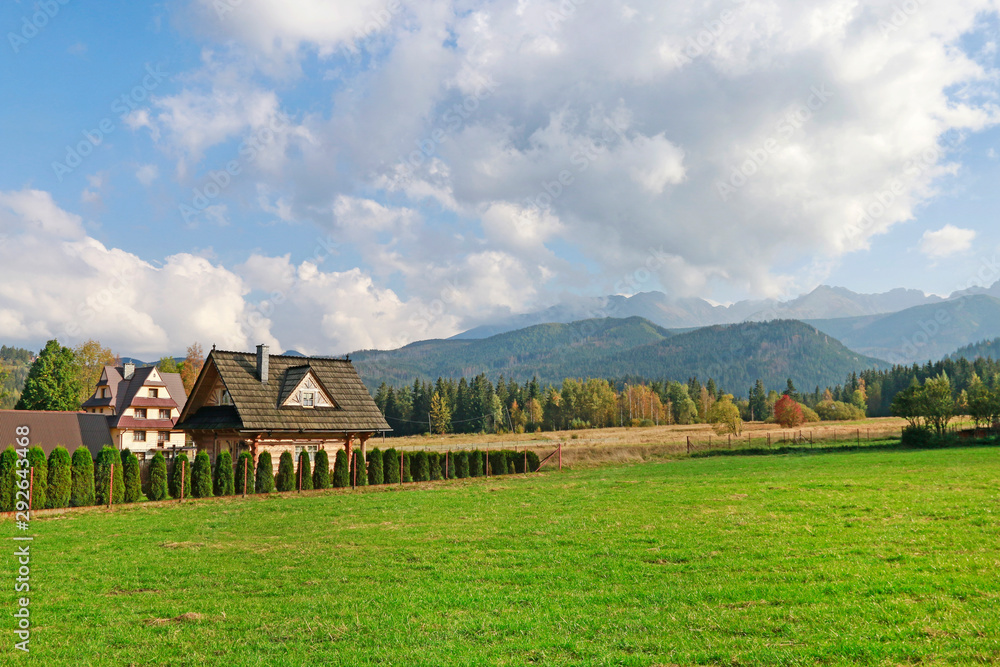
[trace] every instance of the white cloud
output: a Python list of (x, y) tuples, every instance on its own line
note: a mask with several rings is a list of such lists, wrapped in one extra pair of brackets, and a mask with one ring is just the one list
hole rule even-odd
[(148, 187), (154, 181), (159, 177), (159, 170), (157, 165), (153, 164), (142, 164), (136, 171), (136, 178), (141, 184)]
[(970, 249), (977, 233), (970, 229), (963, 229), (949, 224), (936, 231), (924, 231), (919, 244), (919, 251), (933, 259), (944, 258)]

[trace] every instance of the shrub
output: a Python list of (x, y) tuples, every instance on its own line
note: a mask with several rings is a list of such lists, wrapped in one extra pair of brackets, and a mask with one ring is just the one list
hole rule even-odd
[(828, 421), (836, 421), (859, 420), (865, 418), (865, 412), (853, 404), (838, 401), (828, 400), (823, 400), (816, 405), (815, 410), (820, 419)]
[(430, 457), (426, 451), (419, 451), (412, 454), (411, 463), (411, 475), (414, 481), (421, 482), (430, 480)]
[(47, 499), (46, 507), (53, 508), (61, 508), (69, 506), (72, 484), (70, 456), (68, 451), (65, 447), (59, 446), (54, 449), (48, 459)]
[(333, 481), (334, 488), (344, 488), (350, 486), (349, 469), (347, 455), (343, 449), (338, 449), (335, 458)]
[(456, 460), (457, 452), (449, 452), (446, 456), (446, 479), (454, 479), (456, 476)]
[(17, 477), (16, 473), (17, 457), (17, 453), (13, 447), (9, 446), (0, 455), (0, 511), (13, 511), (15, 506), (15, 493)]
[(934, 444), (934, 433), (929, 427), (908, 425), (902, 430), (901, 439), (901, 445), (908, 447), (927, 447)]
[(47, 499), (48, 473), (48, 466), (44, 451), (40, 446), (36, 445), (29, 448), (26, 456), (29, 462), (29, 467), (34, 469), (34, 473), (33, 480), (30, 480), (31, 487), (31, 509), (42, 509), (46, 507)]
[(788, 395), (783, 395), (774, 405), (773, 411), (775, 422), (785, 428), (793, 428), (803, 423), (804, 419), (801, 406)]
[(351, 479), (355, 482), (356, 486), (368, 486), (368, 472), (365, 457), (361, 455), (361, 451), (360, 448), (353, 453), (356, 476)]
[(484, 472), (484, 460), (483, 452), (478, 450), (474, 450), (468, 453), (469, 471), (469, 477), (476, 477), (483, 476)]
[(81, 445), (73, 453), (71, 463), (71, 492), (70, 505), (75, 507), (95, 505), (95, 492), (94, 463), (90, 452), (87, 447)]
[(234, 492), (234, 471), (231, 453), (227, 450), (223, 450), (217, 455), (213, 473), (213, 492), (215, 496), (231, 496)]
[(498, 475), (507, 474), (508, 470), (508, 460), (505, 452), (501, 451), (490, 451), (488, 455), (489, 471), (490, 475)]
[(383, 452), (383, 484), (398, 484), (400, 481), (400, 453), (392, 447)]
[(179, 453), (174, 459), (172, 463), (169, 481), (169, 492), (172, 498), (181, 498), (181, 484), (183, 476), (183, 498), (190, 498), (192, 495), (192, 467), (186, 453)]
[(286, 450), (280, 455), (278, 471), (275, 477), (275, 487), (278, 492), (286, 492), (296, 490), (295, 468), (292, 453)]
[(316, 454), (314, 463), (313, 478), (313, 489), (326, 489), (330, 487), (330, 474), (328, 452), (324, 449), (320, 449)]
[[(123, 502), (125, 497), (124, 480), (121, 457), (119, 450), (111, 446), (105, 446), (98, 455), (94, 468), (95, 484), (95, 499), (97, 505), (105, 505), (109, 503), (109, 490), (112, 496), (110, 499), (112, 504), (119, 504)], [(112, 465), (113, 467), (113, 484), (112, 481)]]
[(439, 480), (443, 479), (443, 475), (444, 455), (436, 452), (430, 452), (428, 455), (430, 474), (430, 480)]
[(199, 498), (211, 497), (213, 493), (212, 469), (210, 459), (207, 451), (202, 451), (197, 453), (191, 472), (192, 480), (192, 496)]
[(538, 470), (540, 466), (540, 459), (537, 453), (533, 451), (528, 451), (527, 455), (528, 463), (528, 468), (529, 472), (534, 472)]
[(520, 474), (524, 472), (526, 452), (510, 452), (509, 457), (510, 463), (513, 465), (514, 473)]
[(414, 481), (413, 472), (413, 453), (403, 453), (402, 480), (405, 483), (410, 483)]
[(143, 496), (141, 486), (140, 464), (135, 454), (130, 450), (125, 450), (122, 462), (124, 489), (124, 496), (123, 501), (126, 503), (131, 503), (139, 501)]
[(453, 454), (454, 463), (455, 477), (460, 478), (466, 478), (470, 476), (470, 466), (469, 462), (470, 456), (468, 451), (460, 451)]
[(167, 472), (166, 461), (162, 453), (157, 452), (152, 459), (150, 466), (150, 484), (148, 498), (153, 501), (159, 501), (167, 499), (168, 495), (167, 486)]
[(302, 451), (299, 455), (298, 466), (296, 480), (296, 488), (300, 490), (313, 490), (313, 484), (311, 462), (308, 452)]
[(252, 454), (248, 451), (244, 451), (239, 454), (234, 470), (234, 493), (241, 496), (244, 492), (244, 478), (246, 481), (246, 487), (245, 491), (248, 495), (254, 492), (255, 478), (255, 472), (253, 458)]
[(368, 482), (372, 485), (380, 485), (384, 483), (383, 466), (383, 454), (377, 447), (368, 453)]
[(274, 478), (272, 458), (270, 452), (264, 451), (259, 454), (255, 474), (255, 492), (260, 494), (274, 492)]

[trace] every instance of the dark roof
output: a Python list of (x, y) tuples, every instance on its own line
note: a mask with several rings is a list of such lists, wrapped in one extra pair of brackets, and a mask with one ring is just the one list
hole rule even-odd
[(235, 407), (230, 405), (224, 406), (205, 406), (201, 408), (187, 419), (180, 426), (186, 430), (236, 430), (243, 426)]
[[(213, 350), (206, 361), (187, 405), (176, 428), (187, 429), (224, 428), (234, 427), (252, 431), (310, 431), (343, 432), (385, 431), (391, 430), (350, 361), (339, 359), (278, 355), (269, 355), (269, 382), (265, 384), (258, 379), (255, 353), (247, 353)], [(310, 370), (337, 407), (322, 408), (279, 407), (282, 393), (296, 377), (300, 380)], [(232, 400), (234, 413), (215, 409), (202, 416), (202, 411), (214, 406), (201, 406), (207, 401), (211, 387), (204, 386), (206, 374), (218, 373)], [(207, 426), (216, 423), (227, 426)]]
[[(105, 366), (97, 387), (109, 386), (111, 398), (97, 398), (97, 390), (81, 407), (105, 407), (110, 406), (114, 408), (114, 416), (109, 415), (111, 428), (125, 428), (120, 422), (123, 413), (130, 407), (175, 407), (182, 411), (188, 399), (179, 373), (165, 373), (157, 370), (160, 380), (149, 379), (156, 366), (136, 368), (131, 378), (124, 379), (124, 367)], [(164, 387), (171, 399), (160, 398), (151, 400), (148, 396), (137, 396), (143, 387)]]
[(41, 445), (47, 457), (57, 446), (65, 446), (71, 453), (81, 445), (86, 446), (95, 458), (104, 446), (114, 446), (108, 426), (108, 421), (106, 415), (71, 412), (0, 410), (0, 447), (15, 446), (16, 428), (20, 426), (28, 426), (30, 433), (29, 437), (31, 445)]

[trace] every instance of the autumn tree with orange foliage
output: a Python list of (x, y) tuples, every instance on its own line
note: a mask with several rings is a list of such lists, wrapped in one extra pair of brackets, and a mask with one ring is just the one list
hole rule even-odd
[(774, 413), (775, 421), (784, 428), (794, 428), (804, 422), (804, 417), (800, 406), (790, 395), (786, 394), (781, 396), (774, 406)]
[(186, 393), (190, 396), (194, 384), (204, 365), (204, 355), (200, 343), (196, 342), (187, 348), (187, 355), (180, 367), (180, 374)]

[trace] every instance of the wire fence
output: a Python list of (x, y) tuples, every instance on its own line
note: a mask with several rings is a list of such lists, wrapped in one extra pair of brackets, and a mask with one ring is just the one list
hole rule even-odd
[(796, 448), (800, 449), (842, 447), (860, 447), (868, 445), (883, 444), (888, 440), (898, 440), (902, 434), (902, 428), (888, 430), (884, 428), (876, 429), (857, 427), (852, 428), (792, 429), (780, 431), (770, 431), (763, 433), (746, 432), (742, 434), (710, 435), (704, 437), (688, 436), (686, 443), (686, 453), (691, 454), (724, 450), (740, 450), (755, 451)]

